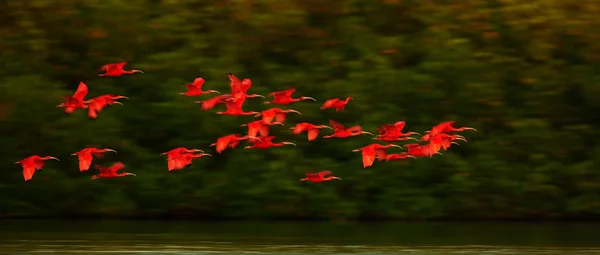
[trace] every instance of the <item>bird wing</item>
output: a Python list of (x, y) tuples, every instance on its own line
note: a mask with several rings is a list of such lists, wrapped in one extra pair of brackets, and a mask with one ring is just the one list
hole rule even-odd
[(333, 107), (340, 101), (338, 98), (336, 98), (332, 99), (326, 100), (322, 107), (324, 108), (328, 108)]
[(380, 161), (385, 160), (387, 155), (387, 153), (385, 149), (378, 149), (376, 150), (375, 150), (377, 157), (379, 160)]
[(267, 125), (264, 125), (260, 127), (259, 132), (261, 136), (268, 136), (270, 129), (271, 128)]
[(329, 122), (332, 127), (334, 128), (334, 132), (336, 132), (341, 131), (346, 129), (344, 125), (338, 122), (331, 120)]
[(395, 131), (400, 132), (402, 131), (406, 124), (405, 121), (398, 121), (393, 124), (394, 128), (395, 126)]
[(241, 82), (240, 90), (239, 92), (246, 94), (249, 89), (252, 85), (252, 83), (250, 79), (246, 78)]
[(363, 167), (366, 168), (372, 166), (374, 162), (376, 155), (376, 151), (372, 149), (363, 149), (361, 155), (362, 153), (362, 157)]
[(300, 123), (296, 124), (296, 125), (293, 130), (293, 133), (297, 135), (298, 134), (299, 134), (304, 131), (308, 129), (308, 123)]
[(78, 87), (72, 98), (75, 99), (79, 100), (83, 100), (84, 98), (88, 93), (88, 87), (84, 82), (80, 82)]
[(354, 132), (358, 132), (362, 131), (362, 127), (358, 125), (356, 125), (351, 127), (350, 127), (346, 129), (347, 131)]
[(230, 80), (230, 85), (232, 93), (233, 94), (234, 94), (240, 91), (241, 83), (241, 81), (234, 75), (230, 73), (229, 72), (228, 77)]
[(279, 113), (275, 115), (276, 120), (277, 122), (284, 123), (286, 119), (286, 113)]
[(100, 174), (110, 174), (109, 168), (99, 165), (95, 165), (95, 167), (98, 171), (99, 169)]
[(316, 139), (318, 135), (319, 131), (319, 129), (311, 129), (307, 131), (308, 135), (308, 140), (311, 141)]
[(120, 71), (122, 71), (124, 66), (128, 63), (126, 62), (121, 62), (117, 63), (113, 66)]
[(226, 101), (225, 104), (228, 112), (238, 112), (242, 110), (240, 106), (235, 102), (230, 101)]
[(287, 98), (292, 96), (290, 95), (296, 91), (296, 89), (295, 88), (291, 88), (286, 90), (273, 92), (268, 95), (270, 95), (274, 97), (275, 99), (283, 97)]
[(194, 92), (199, 90), (201, 89), (197, 86), (193, 84), (184, 84), (188, 92)]
[(205, 81), (202, 77), (199, 77), (197, 78), (193, 81), (192, 86), (193, 84), (196, 88), (201, 89), (201, 88)]
[(318, 176), (322, 178), (323, 178), (328, 175), (331, 175), (332, 173), (331, 171), (327, 170), (323, 171), (321, 171), (315, 174)]
[(23, 172), (24, 180), (27, 181), (31, 180), (35, 172), (35, 167), (24, 164), (22, 164), (23, 168)]
[(262, 116), (263, 116), (262, 120), (266, 123), (271, 123), (275, 117), (277, 115), (270, 109), (262, 112)]
[(115, 163), (107, 169), (110, 173), (115, 174), (117, 174), (115, 173), (126, 166), (124, 164), (120, 162), (117, 162)]

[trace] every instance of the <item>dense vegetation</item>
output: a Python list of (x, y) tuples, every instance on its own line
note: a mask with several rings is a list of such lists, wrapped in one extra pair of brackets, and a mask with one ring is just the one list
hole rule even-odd
[[(594, 218), (600, 217), (600, 99), (600, 2), (544, 0), (531, 2), (510, 0), (416, 1), (386, 0), (377, 1), (263, 0), (201, 0), (62, 1), (0, 1), (0, 130), (2, 134), (0, 152), (0, 216), (46, 216), (91, 215), (150, 217), (156, 216), (249, 218), (402, 219), (499, 219)], [(254, 118), (224, 116), (202, 111), (192, 101), (210, 97), (191, 98), (179, 95), (196, 76), (206, 78), (204, 88), (228, 92), (227, 72), (253, 79), (252, 93), (263, 93), (295, 87), (298, 95), (314, 96), (319, 102), (301, 102), (288, 107), (301, 111), (303, 116), (289, 114), (287, 126), (272, 129), (278, 140), (294, 141), (300, 146), (258, 150), (235, 149), (217, 156), (197, 160), (190, 169), (167, 173), (165, 158), (158, 154), (178, 146), (201, 148), (215, 153), (208, 145), (221, 136), (246, 130), (239, 125)], [(324, 125), (330, 118), (349, 125), (359, 124), (373, 133), (380, 124), (406, 120), (407, 130), (422, 132), (441, 121), (456, 120), (458, 125), (476, 127), (480, 132), (464, 132), (469, 141), (437, 157), (377, 164), (363, 170), (359, 154), (350, 151), (372, 142), (368, 136), (347, 139), (306, 141), (306, 136), (293, 136), (288, 128), (301, 120)], [(71, 95), (81, 80), (87, 82), (92, 97), (111, 92), (132, 98), (103, 111), (97, 120), (88, 120), (85, 110), (69, 115), (54, 106), (62, 102), (62, 95)], [(90, 181), (91, 172), (79, 173), (75, 157), (69, 155), (87, 146), (109, 147), (119, 151), (94, 162), (106, 165), (119, 160), (139, 176)], [(28, 183), (24, 183), (20, 166), (12, 163), (32, 154), (58, 156), (61, 162), (52, 161)], [(146, 73), (112, 78), (95, 76), (100, 65), (129, 60), (128, 68), (141, 69)], [(306, 171), (331, 170), (344, 181), (314, 184), (298, 181)], [(355, 98), (342, 113), (318, 110), (325, 99), (350, 95)], [(261, 99), (247, 99), (245, 110), (267, 110)]]

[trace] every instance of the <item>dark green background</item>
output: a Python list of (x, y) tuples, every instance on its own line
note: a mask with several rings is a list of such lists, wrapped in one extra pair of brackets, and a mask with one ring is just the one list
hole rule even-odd
[[(360, 1), (282, 0), (125, 1), (0, 1), (0, 114), (0, 161), (4, 165), (0, 174), (0, 216), (58, 216), (91, 215), (149, 217), (153, 216), (250, 218), (397, 219), (502, 219), (597, 218), (600, 214), (599, 130), (600, 90), (600, 34), (599, 3), (554, 1), (459, 1)], [(215, 110), (205, 112), (191, 102), (211, 96), (191, 98), (178, 95), (196, 76), (206, 78), (204, 89), (229, 90), (228, 72), (253, 79), (253, 87), (248, 92), (262, 94), (297, 87), (296, 96), (314, 96), (319, 102), (301, 102), (288, 107), (301, 111), (303, 116), (290, 114), (286, 126), (272, 128), (279, 141), (294, 141), (300, 146), (258, 150), (236, 149), (211, 158), (201, 158), (185, 171), (167, 172), (165, 158), (158, 154), (177, 146), (193, 147), (214, 152), (208, 145), (221, 136), (247, 130), (238, 126), (254, 118), (215, 115)], [(421, 132), (442, 121), (456, 120), (458, 125), (476, 127), (480, 132), (463, 132), (469, 142), (451, 148), (441, 156), (396, 162), (376, 163), (372, 168), (362, 169), (360, 155), (350, 151), (371, 143), (370, 136), (306, 142), (306, 135), (293, 136), (288, 128), (301, 121), (325, 125), (330, 118), (351, 126), (357, 124), (374, 133), (378, 125), (405, 119), (407, 130)], [(62, 95), (72, 95), (80, 80), (89, 84), (89, 98), (107, 93), (126, 95), (132, 99), (103, 111), (97, 120), (89, 120), (81, 109), (69, 116), (55, 106), (62, 102)], [(109, 147), (119, 152), (93, 162), (107, 165), (120, 160), (138, 176), (90, 181), (91, 172), (79, 173), (75, 157), (68, 155), (87, 146)], [(26, 184), (23, 180), (20, 166), (12, 163), (32, 154), (57, 156), (61, 162), (51, 161)], [(112, 78), (95, 76), (100, 65), (128, 60), (127, 69), (143, 69), (145, 73)], [(299, 182), (305, 172), (315, 172), (326, 168), (344, 180), (318, 184)], [(354, 96), (345, 112), (322, 111), (318, 108), (328, 98)], [(244, 105), (245, 110), (263, 110), (269, 107), (254, 97)]]

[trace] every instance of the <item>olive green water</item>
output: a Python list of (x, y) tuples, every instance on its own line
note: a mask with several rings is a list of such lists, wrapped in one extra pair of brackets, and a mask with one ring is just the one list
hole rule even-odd
[(229, 222), (137, 221), (60, 221), (38, 220), (2, 220), (0, 224), (0, 254), (206, 254), (385, 254), (406, 254), (417, 255), (440, 254), (528, 254), (600, 254), (600, 237), (597, 233), (600, 228), (598, 223), (414, 223), (329, 223), (303, 222), (299, 223), (281, 222)]

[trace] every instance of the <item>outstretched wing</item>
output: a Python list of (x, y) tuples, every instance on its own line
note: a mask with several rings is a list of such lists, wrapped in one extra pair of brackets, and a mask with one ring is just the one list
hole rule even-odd
[(230, 85), (232, 93), (233, 94), (234, 94), (240, 91), (241, 85), (242, 87), (242, 82), (234, 75), (230, 73), (229, 72), (228, 77), (230, 80)]
[(249, 89), (252, 85), (252, 83), (250, 79), (246, 78), (241, 82), (240, 89), (239, 93), (240, 92), (246, 94)]
[(397, 132), (401, 132), (404, 128), (406, 124), (405, 121), (398, 121), (393, 124), (394, 128), (395, 126), (395, 131)]
[(125, 165), (124, 164), (120, 162), (117, 162), (115, 163), (106, 170), (113, 174), (114, 174), (121, 169), (125, 167)]
[(319, 129), (311, 129), (307, 131), (308, 135), (308, 140), (311, 141), (316, 139), (318, 135), (319, 131)]
[(287, 89), (287, 90), (272, 92), (268, 94), (274, 97), (274, 98), (283, 97), (291, 97), (291, 94), (297, 90), (294, 88)]
[(326, 100), (322, 107), (323, 108), (330, 108), (335, 106), (340, 100), (341, 99), (336, 98), (332, 99)]
[(81, 81), (77, 89), (72, 98), (75, 99), (79, 100), (83, 100), (84, 98), (88, 93), (88, 87), (85, 83)]
[(297, 123), (293, 130), (294, 135), (295, 134), (299, 134), (304, 131), (308, 129), (308, 123)]
[(27, 181), (31, 180), (35, 172), (35, 168), (34, 166), (30, 166), (25, 164), (23, 164), (23, 172), (24, 180)]
[(339, 131), (345, 130), (345, 126), (338, 122), (331, 120), (329, 122), (332, 127), (334, 128), (334, 132), (338, 132)]
[(351, 127), (350, 127), (346, 129), (347, 131), (354, 132), (358, 132), (362, 131), (362, 127), (358, 125), (356, 125)]

